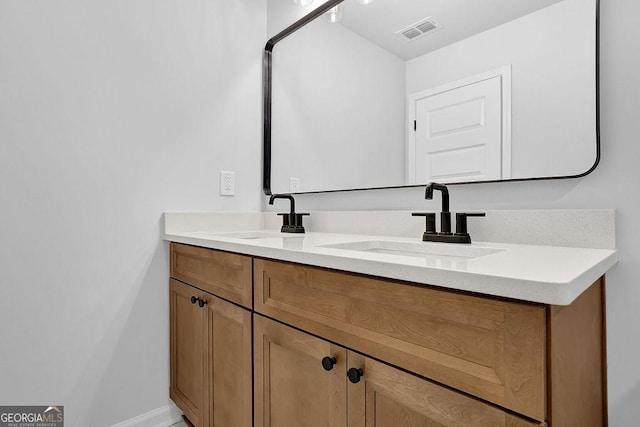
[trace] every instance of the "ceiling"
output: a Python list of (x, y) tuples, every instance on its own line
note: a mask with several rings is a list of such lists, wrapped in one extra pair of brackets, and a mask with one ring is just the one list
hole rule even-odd
[[(406, 60), (416, 57), (500, 25), (564, 0), (376, 0), (366, 5), (359, 4), (356, 0), (345, 0), (342, 20), (340, 24), (376, 44)], [(417, 39), (408, 41), (398, 36), (395, 32), (428, 17), (437, 22), (441, 28)]]

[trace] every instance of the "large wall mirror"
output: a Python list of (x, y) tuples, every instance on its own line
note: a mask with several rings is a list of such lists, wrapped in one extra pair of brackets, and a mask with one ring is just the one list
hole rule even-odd
[(302, 193), (422, 185), (429, 182), (458, 183), (575, 177), (591, 172), (599, 160), (598, 114), (597, 24), (598, 0), (316, 0), (305, 8), (289, 0), (268, 0), (268, 29), (274, 37), (266, 44), (264, 67), (264, 189), (266, 193)]

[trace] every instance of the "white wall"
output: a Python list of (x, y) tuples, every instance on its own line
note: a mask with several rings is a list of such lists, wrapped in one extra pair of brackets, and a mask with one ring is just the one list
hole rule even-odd
[[(640, 358), (640, 287), (638, 283), (640, 259), (640, 146), (637, 141), (640, 136), (640, 59), (636, 42), (640, 37), (640, 2), (633, 0), (601, 0), (601, 91), (602, 159), (598, 168), (591, 174), (581, 179), (569, 180), (460, 185), (451, 187), (451, 206), (454, 211), (493, 209), (555, 209), (578, 208), (616, 208), (617, 238), (620, 262), (607, 276), (607, 305), (609, 400), (610, 425), (616, 427), (636, 426), (640, 417), (640, 370), (637, 365)], [(299, 211), (323, 210), (400, 209), (439, 209), (439, 201), (425, 201), (423, 188), (305, 195), (296, 196)]]
[(595, 29), (593, 18), (595, 0), (565, 0), (558, 3), (407, 62), (407, 93), (411, 94), (510, 65), (512, 70), (512, 103), (511, 107), (512, 139), (511, 157), (513, 178), (578, 175), (591, 168), (596, 158), (594, 117), (595, 113), (595, 76), (593, 72)]
[[(262, 0), (191, 0), (187, 2), (164, 0), (47, 0), (0, 0), (0, 305), (0, 404), (62, 404), (68, 426), (108, 426), (168, 404), (168, 253), (161, 236), (161, 212), (218, 210), (253, 211), (260, 210), (261, 53), (266, 36), (265, 6)], [(237, 197), (218, 197), (219, 169), (236, 171)]]

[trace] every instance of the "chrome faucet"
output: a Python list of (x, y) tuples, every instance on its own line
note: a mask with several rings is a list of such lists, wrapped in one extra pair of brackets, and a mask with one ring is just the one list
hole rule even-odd
[(467, 229), (467, 217), (484, 217), (486, 213), (456, 213), (456, 230), (455, 234), (451, 234), (451, 213), (449, 209), (449, 195), (448, 188), (442, 184), (432, 182), (428, 184), (425, 190), (425, 199), (432, 200), (434, 190), (442, 192), (442, 206), (440, 216), (441, 231), (436, 233), (436, 214), (428, 212), (412, 213), (412, 216), (424, 216), (426, 220), (426, 228), (422, 238), (423, 241), (455, 243), (471, 243), (471, 239)]
[(281, 232), (292, 233), (305, 233), (305, 230), (303, 226), (303, 216), (308, 216), (310, 213), (295, 213), (295, 200), (293, 196), (289, 194), (274, 194), (270, 196), (269, 205), (273, 205), (276, 198), (277, 199), (286, 199), (290, 201), (290, 213), (280, 213), (276, 214), (283, 217), (283, 224), (281, 228)]

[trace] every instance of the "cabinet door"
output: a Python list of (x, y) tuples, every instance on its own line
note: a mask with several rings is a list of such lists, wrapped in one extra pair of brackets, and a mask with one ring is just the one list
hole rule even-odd
[[(255, 427), (346, 427), (346, 350), (343, 348), (258, 315), (254, 315), (255, 375)], [(328, 371), (323, 366), (324, 357), (335, 358), (335, 365)]]
[(170, 283), (170, 358), (171, 376), (170, 395), (172, 399), (196, 427), (252, 427), (252, 348), (251, 315), (249, 311), (224, 300), (172, 279)]
[(252, 345), (251, 312), (212, 295), (208, 295), (203, 298), (206, 303), (206, 329), (208, 333), (205, 356), (206, 363), (205, 372), (205, 399), (207, 411), (205, 415), (205, 426), (212, 427), (252, 427)]
[(348, 352), (348, 368), (362, 369), (362, 376), (357, 383), (348, 382), (348, 411), (349, 427), (430, 427), (434, 426), (459, 427), (467, 426), (480, 427), (521, 427), (538, 425), (509, 414), (495, 407), (453, 391), (426, 380), (352, 352)]
[(204, 426), (204, 406), (205, 340), (207, 339), (205, 317), (206, 311), (200, 308), (197, 303), (192, 303), (192, 298), (202, 297), (203, 293), (192, 287), (172, 279), (170, 283), (170, 397), (196, 427)]

